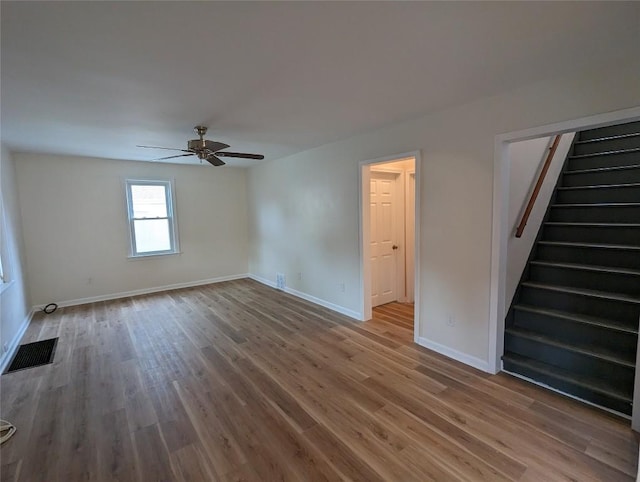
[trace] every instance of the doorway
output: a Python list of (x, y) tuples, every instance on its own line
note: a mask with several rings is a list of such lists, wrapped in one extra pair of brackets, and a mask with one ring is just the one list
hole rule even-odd
[(391, 331), (395, 329), (410, 336), (415, 341), (418, 337), (418, 314), (416, 294), (418, 290), (418, 253), (414, 246), (419, 246), (417, 239), (419, 234), (417, 213), (419, 204), (416, 182), (418, 166), (418, 152), (362, 162), (360, 166), (360, 183), (361, 199), (360, 220), (361, 252), (362, 321), (374, 319), (388, 326)]

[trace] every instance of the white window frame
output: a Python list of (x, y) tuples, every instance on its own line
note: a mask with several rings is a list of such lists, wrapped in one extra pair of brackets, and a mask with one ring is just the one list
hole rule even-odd
[[(176, 254), (180, 253), (176, 217), (174, 180), (167, 180), (157, 179), (153, 180), (145, 179), (125, 179), (125, 186), (130, 249), (129, 254), (129, 258), (140, 258)], [(138, 253), (136, 247), (134, 221), (143, 219), (167, 219), (169, 225), (170, 249), (157, 251)], [(165, 189), (165, 197), (167, 217), (151, 218), (134, 218), (133, 213), (133, 207), (131, 187), (136, 185), (157, 186), (163, 186)]]

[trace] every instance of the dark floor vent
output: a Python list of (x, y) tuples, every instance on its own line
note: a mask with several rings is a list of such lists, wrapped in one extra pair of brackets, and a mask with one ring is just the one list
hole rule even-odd
[(58, 337), (50, 339), (26, 344), (20, 346), (9, 367), (6, 373), (52, 363), (57, 345)]

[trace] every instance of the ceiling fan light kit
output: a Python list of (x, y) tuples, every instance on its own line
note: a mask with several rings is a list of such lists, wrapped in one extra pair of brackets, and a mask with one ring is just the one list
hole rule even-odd
[(198, 139), (189, 140), (187, 143), (187, 149), (177, 149), (161, 147), (139, 145), (136, 147), (174, 150), (187, 153), (155, 159), (154, 160), (162, 160), (195, 155), (201, 160), (205, 160), (214, 166), (221, 166), (226, 164), (220, 157), (227, 157), (260, 160), (264, 159), (264, 155), (232, 152), (225, 152), (221, 151), (231, 146), (224, 143), (204, 139), (208, 129), (206, 126), (195, 126), (194, 131), (199, 135)]

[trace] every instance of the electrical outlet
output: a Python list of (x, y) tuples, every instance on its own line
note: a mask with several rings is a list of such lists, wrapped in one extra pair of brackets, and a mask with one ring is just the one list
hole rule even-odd
[(345, 291), (345, 284), (344, 282), (340, 282), (339, 284), (338, 282), (338, 288), (340, 292), (344, 293)]
[(446, 324), (451, 327), (454, 327), (456, 323), (455, 318), (451, 315), (449, 315), (447, 320)]
[(5, 342), (3, 345), (2, 350), (3, 348), (3, 353), (6, 353), (8, 350), (8, 342)]
[(297, 281), (302, 281), (302, 272), (298, 272), (297, 275)]
[(280, 290), (284, 290), (286, 286), (286, 279), (284, 274), (282, 273), (276, 273), (276, 288)]

